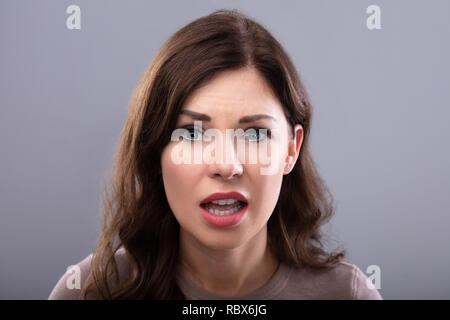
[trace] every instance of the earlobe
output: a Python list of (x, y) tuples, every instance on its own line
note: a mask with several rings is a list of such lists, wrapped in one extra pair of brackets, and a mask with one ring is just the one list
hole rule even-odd
[(293, 159), (293, 157), (292, 156), (288, 156), (287, 162), (285, 166), (284, 171), (286, 174), (290, 172), (292, 167)]

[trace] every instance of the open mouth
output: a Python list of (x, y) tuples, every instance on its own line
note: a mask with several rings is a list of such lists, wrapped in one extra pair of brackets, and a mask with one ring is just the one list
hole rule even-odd
[(242, 201), (235, 199), (230, 199), (228, 200), (218, 200), (200, 204), (200, 206), (206, 210), (210, 213), (218, 216), (229, 215), (231, 215), (237, 212), (243, 208), (248, 205), (248, 204)]

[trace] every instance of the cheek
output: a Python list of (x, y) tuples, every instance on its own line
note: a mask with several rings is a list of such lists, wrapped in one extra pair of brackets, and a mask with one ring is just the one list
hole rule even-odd
[(253, 199), (255, 199), (253, 207), (255, 215), (257, 213), (257, 219), (263, 219), (268, 220), (272, 213), (277, 203), (281, 188), (282, 181), (283, 177), (282, 174), (276, 173), (272, 175), (261, 175), (258, 168), (253, 168), (255, 169), (252, 173), (252, 191)]
[(267, 221), (273, 212), (278, 201), (281, 189), (283, 179), (284, 161), (286, 154), (286, 150), (282, 147), (284, 144), (284, 136), (279, 137), (271, 141), (267, 149), (270, 161), (263, 164), (261, 163), (255, 166), (251, 166), (249, 173), (251, 177), (252, 193), (256, 199), (254, 207), (255, 211), (258, 215), (257, 219), (263, 219)]
[(194, 201), (192, 192), (196, 181), (198, 181), (196, 170), (193, 170), (192, 165), (184, 164), (176, 164), (172, 162), (171, 155), (172, 145), (168, 145), (163, 151), (161, 159), (162, 177), (166, 195), (168, 202), (173, 212), (177, 216), (184, 207), (185, 209), (187, 203), (191, 203)]

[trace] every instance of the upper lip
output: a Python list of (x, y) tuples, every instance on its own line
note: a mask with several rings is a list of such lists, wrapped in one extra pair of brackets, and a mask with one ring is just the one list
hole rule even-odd
[(210, 195), (206, 198), (202, 200), (200, 204), (204, 204), (215, 200), (232, 199), (236, 199), (246, 203), (248, 203), (247, 199), (244, 195), (239, 192), (233, 191), (234, 192), (222, 193), (214, 193)]

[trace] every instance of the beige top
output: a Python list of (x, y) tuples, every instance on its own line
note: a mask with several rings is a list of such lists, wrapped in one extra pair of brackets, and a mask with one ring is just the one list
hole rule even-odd
[[(343, 299), (348, 300), (352, 299), (363, 300), (382, 300), (381, 296), (377, 290), (367, 284), (368, 278), (356, 265), (341, 261), (336, 267), (325, 270), (320, 270), (309, 268), (303, 268), (297, 269), (281, 263), (276, 271), (266, 284), (250, 293), (237, 296), (220, 296), (205, 290), (179, 274), (177, 276), (178, 285), (188, 300), (220, 300), (225, 299), (232, 300), (236, 299), (243, 300), (297, 300), (310, 299), (319, 300), (328, 299), (339, 300)], [(74, 277), (75, 273), (74, 269), (69, 269), (57, 282), (48, 299), (79, 299), (81, 290), (75, 286)], [(130, 274), (131, 268), (123, 246), (115, 254), (121, 280)], [(83, 284), (89, 272), (92, 254), (76, 264), (79, 268), (80, 274), (80, 284)]]

